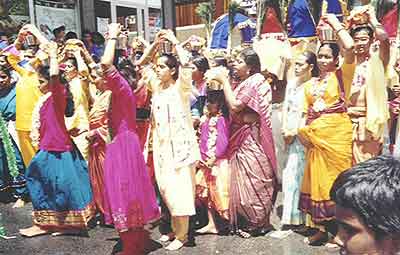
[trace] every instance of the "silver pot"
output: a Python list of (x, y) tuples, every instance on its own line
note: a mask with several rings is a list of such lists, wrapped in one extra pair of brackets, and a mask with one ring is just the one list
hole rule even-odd
[(336, 42), (338, 39), (337, 35), (334, 30), (330, 27), (323, 27), (319, 29), (319, 38), (321, 42)]
[(36, 45), (36, 40), (34, 36), (30, 34), (29, 34), (27, 35), (26, 35), (24, 40), (24, 44), (29, 47), (29, 46), (33, 46)]
[(127, 49), (128, 41), (128, 37), (125, 35), (120, 35), (118, 38), (116, 48), (120, 50), (122, 50)]
[(173, 51), (173, 44), (171, 42), (167, 41), (164, 41), (160, 43), (160, 47), (159, 49), (160, 53), (165, 54), (171, 54)]

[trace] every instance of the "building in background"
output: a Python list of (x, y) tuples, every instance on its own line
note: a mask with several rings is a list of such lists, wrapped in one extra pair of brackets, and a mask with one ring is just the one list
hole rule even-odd
[(140, 35), (149, 40), (153, 38), (155, 34), (161, 27), (161, 0), (11, 0), (7, 1), (0, 1), (0, 29), (14, 35), (24, 23), (32, 23), (38, 26), (44, 33), (48, 33), (50, 38), (53, 29), (62, 25), (66, 26), (66, 31), (72, 31), (80, 35), (83, 30), (105, 32), (110, 22), (120, 22), (132, 36)]
[[(101, 32), (105, 32), (107, 28), (107, 24), (111, 22), (117, 22), (123, 25), (127, 31), (129, 31), (133, 36), (140, 35), (149, 40), (153, 38), (155, 34), (161, 27), (161, 0), (86, 0), (82, 1), (82, 10), (85, 15), (81, 17), (84, 23), (83, 26), (85, 29), (94, 30)], [(87, 16), (86, 10), (89, 12), (94, 10), (93, 15)]]
[[(207, 0), (175, 0), (176, 23), (177, 28), (178, 27), (196, 25), (202, 24), (202, 22), (196, 14), (195, 10), (198, 5), (203, 2), (210, 2)], [(215, 12), (215, 19), (227, 12), (230, 0), (215, 0), (216, 11)]]

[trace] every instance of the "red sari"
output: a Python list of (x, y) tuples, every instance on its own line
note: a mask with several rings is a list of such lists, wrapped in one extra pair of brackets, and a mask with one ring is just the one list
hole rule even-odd
[(155, 184), (155, 178), (153, 158), (152, 153), (149, 149), (153, 148), (149, 144), (151, 140), (150, 129), (150, 114), (151, 94), (149, 90), (148, 90), (146, 86), (143, 86), (135, 90), (135, 95), (137, 99), (136, 112), (137, 130), (137, 134), (139, 138), (141, 148), (143, 152), (149, 172), (149, 174), (153, 184)]

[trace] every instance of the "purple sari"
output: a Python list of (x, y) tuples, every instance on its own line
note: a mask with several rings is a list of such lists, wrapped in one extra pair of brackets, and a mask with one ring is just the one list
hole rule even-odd
[(108, 200), (109, 208), (105, 208), (105, 219), (107, 224), (113, 224), (118, 231), (125, 231), (131, 228), (139, 227), (143, 227), (146, 223), (159, 217), (159, 211), (156, 199), (154, 188), (150, 180), (136, 131), (136, 99), (126, 80), (121, 75), (115, 68), (106, 75), (108, 88), (112, 91), (111, 110), (109, 114), (111, 128), (112, 142), (106, 146), (106, 151), (104, 169), (105, 195)]

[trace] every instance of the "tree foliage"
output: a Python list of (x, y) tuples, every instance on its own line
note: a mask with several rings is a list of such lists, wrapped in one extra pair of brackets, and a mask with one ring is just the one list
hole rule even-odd
[(205, 23), (206, 29), (208, 34), (211, 32), (212, 24), (215, 12), (215, 0), (211, 0), (208, 2), (204, 2), (199, 4), (195, 10), (198, 17)]

